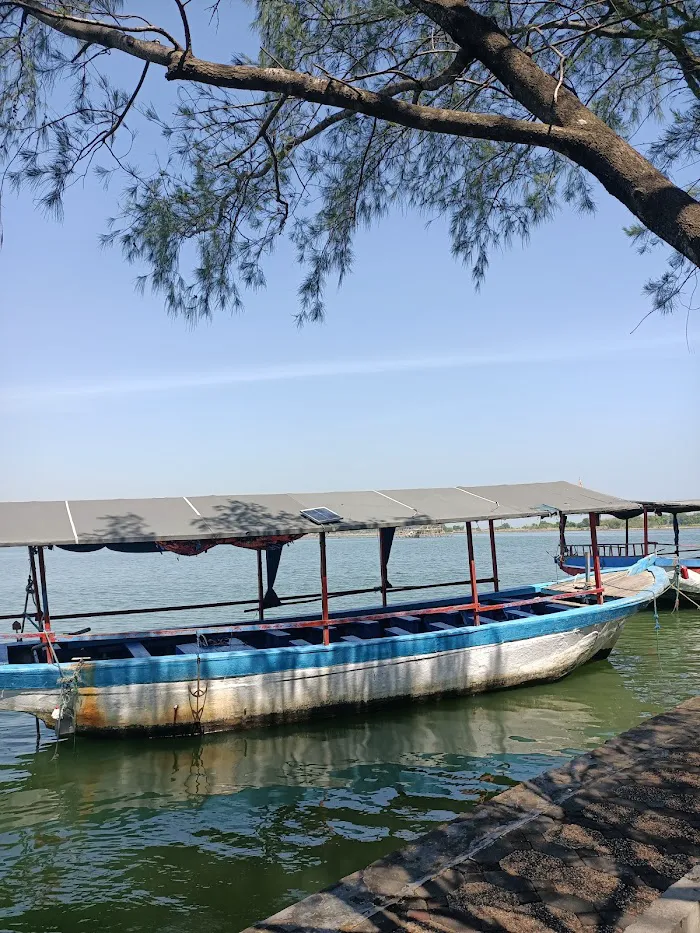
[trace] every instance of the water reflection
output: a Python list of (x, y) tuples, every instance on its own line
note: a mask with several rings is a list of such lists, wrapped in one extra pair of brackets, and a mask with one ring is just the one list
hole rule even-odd
[(388, 852), (502, 788), (540, 772), (700, 690), (700, 615), (663, 616), (657, 633), (651, 613), (633, 618), (610, 661), (591, 664), (559, 683), (475, 697), (421, 703), (366, 715), (248, 733), (213, 735), (197, 740), (65, 741), (57, 748), (46, 740), (36, 752), (33, 721), (12, 716), (0, 721), (0, 901), (3, 931), (70, 930), (102, 924), (115, 931), (182, 930), (196, 922), (212, 930), (236, 930)]

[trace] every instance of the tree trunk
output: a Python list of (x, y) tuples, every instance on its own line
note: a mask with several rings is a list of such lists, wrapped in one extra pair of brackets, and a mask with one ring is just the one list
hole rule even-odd
[(463, 0), (411, 0), (414, 6), (442, 27), (467, 54), (478, 60), (493, 73), (519, 103), (540, 120), (553, 126), (573, 131), (571, 136), (553, 134), (550, 148), (566, 156), (596, 177), (609, 193), (623, 204), (648, 228), (696, 265), (700, 267), (700, 204), (684, 190), (673, 183), (579, 100), (576, 94), (541, 68), (524, 52), (519, 49), (494, 21), (478, 13)]

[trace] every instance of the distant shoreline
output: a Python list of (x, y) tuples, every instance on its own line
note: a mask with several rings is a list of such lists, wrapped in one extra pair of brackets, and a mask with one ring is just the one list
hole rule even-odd
[[(419, 526), (399, 526), (396, 531), (397, 537), (406, 538), (427, 538), (448, 537), (465, 534), (464, 530), (450, 531), (425, 529), (416, 534), (413, 529)], [(558, 529), (555, 525), (548, 527), (527, 527), (495, 528), (496, 534), (513, 534), (532, 533), (536, 534), (553, 533), (558, 533)], [(337, 532), (338, 536), (349, 537), (372, 537), (376, 536), (376, 530), (363, 530), (359, 531), (345, 531)], [(656, 526), (649, 527), (649, 535), (653, 538), (654, 531), (672, 531), (672, 525)], [(566, 529), (567, 533), (577, 532), (584, 533), (589, 532), (589, 528), (583, 528), (575, 526), (570, 526)], [(700, 530), (700, 523), (695, 524), (684, 524), (680, 526), (682, 536), (683, 529)], [(600, 527), (599, 532), (624, 532), (624, 528), (608, 528)], [(478, 527), (474, 529), (475, 534), (489, 534), (486, 529)], [(630, 528), (630, 532), (641, 532), (643, 528)]]

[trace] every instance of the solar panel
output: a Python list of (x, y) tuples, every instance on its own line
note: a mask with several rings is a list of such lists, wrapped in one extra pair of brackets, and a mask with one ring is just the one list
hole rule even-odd
[(305, 510), (301, 510), (300, 514), (314, 523), (319, 525), (323, 525), (337, 523), (342, 521), (342, 517), (337, 513), (325, 507), (320, 507)]

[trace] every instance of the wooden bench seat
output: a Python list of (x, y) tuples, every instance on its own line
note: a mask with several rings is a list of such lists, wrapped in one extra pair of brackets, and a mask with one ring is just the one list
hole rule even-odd
[(355, 643), (365, 641), (360, 636), (352, 635), (347, 635), (341, 636), (340, 641), (350, 643)]
[(133, 658), (151, 658), (152, 656), (150, 653), (142, 643), (137, 641), (127, 641), (123, 645)]
[(372, 638), (376, 638), (381, 636), (381, 623), (377, 620), (357, 620), (348, 625), (348, 630), (363, 639)]
[(423, 627), (423, 622), (421, 618), (417, 616), (406, 614), (402, 614), (391, 617), (393, 618), (389, 621), (396, 621), (403, 628), (413, 633), (417, 633), (421, 631)]
[(228, 642), (228, 650), (236, 651), (245, 650), (251, 650), (251, 646), (247, 644), (239, 638), (235, 637), (231, 637)]
[(457, 626), (449, 623), (438, 621), (432, 621), (427, 623), (427, 628), (431, 631), (435, 631), (454, 630)]
[(237, 638), (230, 638), (227, 644), (210, 646), (202, 644), (198, 646), (196, 642), (181, 644), (176, 646), (176, 653), (183, 654), (197, 654), (204, 655), (214, 653), (224, 653), (234, 651), (251, 650), (251, 646)]
[(303, 647), (312, 646), (314, 643), (308, 640), (299, 638), (290, 639), (290, 645), (296, 647)]
[(275, 648), (278, 647), (287, 647), (290, 643), (290, 637), (289, 633), (281, 630), (273, 629), (266, 631), (266, 636), (267, 646)]
[(181, 654), (195, 654), (202, 653), (206, 650), (203, 646), (199, 646), (195, 641), (190, 643), (178, 644), (175, 649), (176, 653)]
[(406, 629), (396, 626), (385, 628), (385, 634), (392, 636), (402, 636), (409, 635), (414, 633)]
[(8, 649), (6, 645), (0, 643), (0, 664), (8, 664), (9, 660)]

